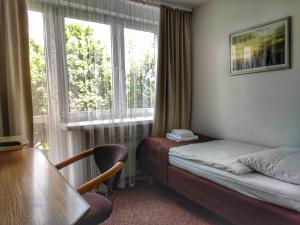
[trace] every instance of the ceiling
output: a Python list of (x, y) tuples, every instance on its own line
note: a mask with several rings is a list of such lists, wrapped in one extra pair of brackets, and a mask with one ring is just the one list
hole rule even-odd
[(209, 1), (207, 0), (166, 0), (163, 2), (168, 2), (174, 4), (175, 4), (189, 8), (191, 8), (191, 9), (196, 7), (204, 3), (205, 2)]

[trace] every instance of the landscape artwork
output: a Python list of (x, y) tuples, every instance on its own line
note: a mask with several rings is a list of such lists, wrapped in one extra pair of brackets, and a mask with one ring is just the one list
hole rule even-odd
[(249, 29), (233, 33), (230, 36), (231, 59), (230, 62), (230, 75), (235, 75), (273, 70), (285, 69), (290, 68), (290, 43), (289, 39), (290, 29), (290, 17), (282, 19), (273, 22), (250, 28)]

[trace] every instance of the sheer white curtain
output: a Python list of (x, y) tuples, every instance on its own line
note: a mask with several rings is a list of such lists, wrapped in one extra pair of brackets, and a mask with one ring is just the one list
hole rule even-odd
[[(54, 163), (60, 162), (68, 157), (88, 148), (103, 144), (118, 143), (125, 145), (129, 151), (129, 157), (121, 179), (121, 186), (125, 187), (127, 183), (132, 187), (135, 182), (136, 164), (135, 151), (138, 144), (141, 140), (149, 135), (153, 117), (156, 81), (157, 40), (159, 28), (159, 8), (124, 0), (67, 0), (28, 0), (29, 14), (30, 37), (38, 39), (38, 19), (32, 15), (37, 12), (42, 15), (43, 39), (40, 44), (44, 50), (43, 54), (45, 62), (45, 77), (39, 79), (44, 79), (46, 96), (43, 100), (39, 99), (38, 85), (33, 91), (34, 104), (42, 106), (48, 110), (40, 110), (37, 106), (37, 112), (43, 111), (42, 115), (36, 115), (35, 122), (36, 128), (43, 123), (44, 129), (35, 129), (36, 144), (43, 147), (50, 160)], [(88, 159), (71, 166), (62, 172), (68, 180), (76, 187), (99, 173), (92, 159)], [(37, 71), (43, 71), (34, 61), (33, 55), (38, 53), (31, 42), (32, 77), (38, 76)], [(47, 140), (47, 144), (41, 142)], [(40, 101), (44, 101), (42, 105)]]

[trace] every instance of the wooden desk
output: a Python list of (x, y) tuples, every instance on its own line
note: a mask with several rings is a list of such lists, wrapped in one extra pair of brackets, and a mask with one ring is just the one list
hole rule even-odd
[(73, 224), (88, 211), (89, 206), (81, 196), (67, 183), (63, 177), (49, 161), (45, 157), (40, 151), (29, 148), (10, 152), (0, 152), (0, 225), (58, 225)]

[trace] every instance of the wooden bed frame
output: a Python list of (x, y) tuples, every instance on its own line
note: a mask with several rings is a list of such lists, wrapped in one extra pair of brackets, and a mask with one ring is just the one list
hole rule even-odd
[[(201, 206), (224, 218), (233, 224), (242, 225), (300, 225), (300, 213), (295, 211), (278, 206), (248, 197), (237, 192), (224, 187), (211, 181), (205, 179), (168, 164), (168, 151), (170, 147), (182, 145), (163, 137), (151, 137), (144, 140), (139, 146), (137, 151), (138, 167), (147, 174), (153, 176), (154, 179), (168, 186), (191, 200)], [(211, 141), (212, 139), (201, 135), (199, 142)], [(184, 144), (197, 143), (195, 142), (189, 142)]]

